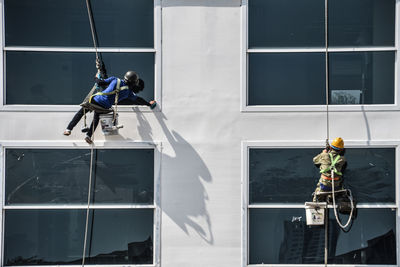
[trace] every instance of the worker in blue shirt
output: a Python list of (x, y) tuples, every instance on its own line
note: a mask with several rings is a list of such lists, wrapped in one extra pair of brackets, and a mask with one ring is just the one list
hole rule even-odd
[[(107, 88), (101, 92), (94, 94), (90, 99), (90, 104), (93, 104), (105, 109), (110, 109), (115, 102), (115, 98), (118, 97), (117, 101), (119, 103), (123, 102), (135, 105), (145, 105), (149, 106), (153, 109), (157, 103), (153, 100), (148, 102), (136, 94), (144, 89), (144, 81), (138, 77), (138, 75), (133, 71), (128, 71), (125, 75), (123, 80), (115, 77), (105, 78), (107, 79), (101, 79), (97, 77), (95, 79), (96, 84), (101, 87), (107, 86)], [(64, 135), (69, 136), (72, 130), (88, 110), (82, 107), (75, 115), (64, 132)], [(90, 144), (92, 143), (91, 137), (99, 122), (99, 112), (94, 111), (93, 120), (86, 134), (85, 141)], [(117, 88), (118, 94), (113, 93)]]

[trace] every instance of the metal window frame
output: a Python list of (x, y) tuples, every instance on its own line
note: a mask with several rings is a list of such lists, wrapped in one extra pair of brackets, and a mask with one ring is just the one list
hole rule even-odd
[[(252, 49), (248, 49), (248, 2), (252, 0), (241, 0), (241, 37), (240, 84), (240, 112), (297, 112), (301, 111), (308, 112), (321, 112), (326, 110), (326, 105), (248, 105), (248, 57), (250, 53), (292, 53), (321, 52), (325, 52), (325, 48), (321, 47), (276, 48)], [(373, 51), (395, 51), (394, 74), (394, 104), (371, 104), (349, 105), (329, 105), (329, 110), (333, 112), (350, 111), (356, 111), (360, 112), (369, 111), (396, 111), (400, 110), (400, 94), (398, 91), (398, 82), (400, 75), (400, 69), (398, 65), (399, 40), (400, 36), (399, 32), (400, 26), (400, 0), (396, 0), (395, 31), (395, 45), (392, 47), (334, 47), (328, 48), (328, 52), (350, 52)]]
[[(95, 149), (154, 149), (154, 200), (153, 204), (115, 204), (93, 204), (89, 205), (89, 209), (153, 209), (154, 213), (153, 222), (153, 264), (130, 265), (132, 264), (114, 265), (107, 264), (103, 265), (90, 265), (93, 266), (103, 266), (128, 267), (140, 266), (157, 267), (161, 266), (160, 260), (161, 254), (161, 165), (162, 143), (157, 141), (151, 142), (123, 141), (107, 142), (96, 141)], [(4, 218), (6, 210), (31, 209), (87, 209), (87, 204), (71, 205), (66, 204), (52, 205), (5, 205), (5, 170), (5, 153), (6, 149), (20, 148), (35, 149), (87, 149), (91, 148), (84, 142), (79, 142), (73, 143), (69, 142), (49, 141), (2, 141), (0, 144), (0, 164), (1, 178), (0, 203), (1, 207), (0, 218), (1, 227), (0, 258), (0, 266), (3, 266), (4, 254)], [(51, 267), (57, 267), (60, 265), (45, 265)], [(82, 266), (80, 265), (67, 265), (70, 266)]]
[[(0, 0), (0, 28), (2, 32), (0, 36), (0, 43), (1, 47), (0, 60), (0, 82), (0, 111), (44, 111), (73, 112), (77, 111), (78, 107), (77, 105), (14, 105), (6, 104), (6, 81), (5, 68), (6, 70), (5, 53), (8, 51), (26, 51), (30, 52), (34, 51), (47, 52), (90, 52), (95, 53), (95, 49), (90, 47), (42, 47), (20, 46), (16, 47), (12, 46), (5, 46), (4, 9), (4, 0)], [(162, 15), (161, 0), (154, 0), (154, 48), (99, 48), (98, 51), (105, 53), (153, 53), (155, 58), (154, 67), (154, 100), (156, 100), (158, 105), (157, 111), (161, 111), (162, 103), (162, 94), (161, 90), (162, 74), (162, 54)], [(127, 112), (132, 111), (133, 106), (118, 106), (118, 112)], [(135, 108), (143, 112), (153, 112), (148, 106), (135, 106)]]
[[(249, 246), (248, 242), (249, 238), (249, 227), (248, 223), (249, 219), (248, 215), (251, 208), (304, 208), (304, 205), (298, 204), (249, 204), (249, 150), (252, 148), (264, 148), (268, 149), (279, 148), (321, 148), (321, 144), (325, 144), (325, 140), (312, 140), (308, 141), (300, 140), (254, 141), (246, 141), (241, 142), (241, 166), (242, 202), (241, 213), (242, 217), (241, 238), (242, 243), (241, 264), (242, 267), (257, 267), (274, 266), (285, 267), (306, 266), (299, 264), (248, 264)], [(351, 148), (395, 148), (396, 169), (395, 172), (395, 204), (389, 204), (379, 203), (358, 205), (359, 208), (386, 208), (396, 209), (396, 237), (397, 259), (397, 264), (399, 264), (400, 260), (400, 192), (398, 179), (400, 172), (400, 163), (398, 160), (400, 157), (400, 141), (372, 141), (346, 140), (346, 147)], [(344, 267), (367, 266), (367, 265), (359, 265), (342, 264), (338, 265), (332, 264), (328, 264), (328, 266), (339, 266)], [(382, 267), (387, 266), (393, 267), (398, 265), (368, 265), (369, 266), (378, 266)], [(323, 264), (318, 264), (312, 266), (326, 266)]]

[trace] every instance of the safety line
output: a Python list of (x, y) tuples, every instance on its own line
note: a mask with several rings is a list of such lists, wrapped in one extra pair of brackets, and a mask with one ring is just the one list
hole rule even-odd
[(94, 23), (92, 11), (90, 3), (90, 0), (86, 0), (86, 4), (88, 13), (91, 30), (91, 33), (94, 46), (96, 55), (96, 59), (101, 59), (101, 55), (99, 58), (99, 56), (96, 39), (97, 37), (97, 35)]
[(329, 66), (328, 59), (329, 61), (328, 52), (328, 0), (325, 0), (325, 77), (326, 81), (325, 85), (326, 93), (326, 134), (327, 136), (326, 141), (329, 142)]
[[(86, 213), (85, 232), (84, 239), (83, 252), (82, 263), (82, 267), (85, 265), (85, 258), (87, 243), (88, 228), (89, 218), (90, 207), (91, 195), (92, 181), (93, 171), (94, 151), (94, 120), (93, 118), (92, 125), (92, 133), (93, 139), (92, 137), (91, 152), (90, 165), (89, 176), (88, 193), (88, 197)], [(94, 111), (94, 115), (95, 117), (95, 113)]]

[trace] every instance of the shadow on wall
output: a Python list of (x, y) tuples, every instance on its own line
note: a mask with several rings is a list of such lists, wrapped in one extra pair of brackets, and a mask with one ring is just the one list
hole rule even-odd
[[(154, 114), (158, 121), (167, 139), (176, 156), (172, 156), (162, 153), (162, 163), (170, 169), (175, 170), (181, 170), (177, 176), (176, 184), (181, 184), (183, 188), (190, 188), (186, 190), (179, 189), (179, 194), (174, 195), (173, 198), (175, 205), (170, 204), (162, 206), (162, 210), (187, 234), (190, 227), (196, 231), (200, 237), (208, 243), (213, 245), (214, 241), (210, 216), (206, 207), (206, 201), (208, 201), (208, 195), (203, 185), (202, 180), (209, 183), (212, 179), (210, 172), (202, 159), (192, 146), (180, 135), (174, 131), (169, 131), (165, 123), (166, 118), (164, 114), (160, 112), (155, 112)], [(151, 127), (141, 112), (136, 112), (138, 126), (137, 124), (139, 134), (143, 140), (152, 140)]]

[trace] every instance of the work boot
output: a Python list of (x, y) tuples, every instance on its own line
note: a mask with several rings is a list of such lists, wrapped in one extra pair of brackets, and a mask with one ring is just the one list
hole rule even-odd
[(88, 144), (93, 144), (93, 141), (92, 141), (90, 136), (86, 135), (85, 140)]
[(66, 136), (69, 136), (71, 134), (71, 130), (67, 129), (66, 129), (63, 134)]

